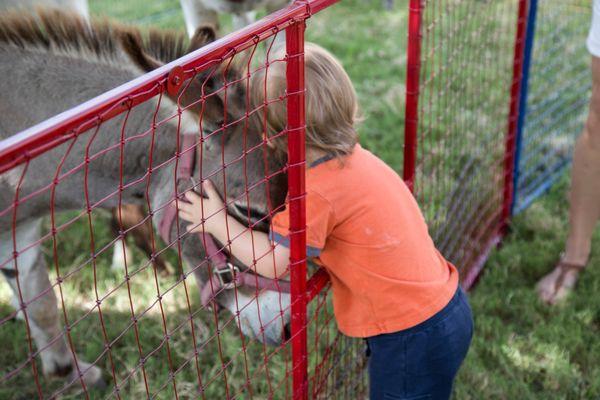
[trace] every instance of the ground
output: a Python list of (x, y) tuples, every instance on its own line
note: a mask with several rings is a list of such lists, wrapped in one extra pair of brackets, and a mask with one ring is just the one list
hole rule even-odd
[(492, 253), (480, 281), (469, 295), (475, 318), (475, 331), (472, 347), (457, 380), (455, 395), (456, 399), (591, 399), (600, 397), (600, 343), (597, 339), (600, 328), (600, 301), (597, 295), (600, 285), (600, 258), (597, 250), (600, 246), (598, 230), (594, 237), (593, 254), (575, 292), (564, 304), (554, 307), (546, 306), (539, 301), (534, 290), (537, 280), (552, 268), (564, 246), (568, 216), (567, 206), (568, 175), (565, 175), (559, 184), (526, 211), (514, 218), (511, 232), (500, 248)]
[[(500, 248), (493, 252), (477, 285), (469, 294), (476, 326), (472, 347), (456, 381), (455, 399), (540, 399), (557, 398), (584, 399), (600, 397), (600, 343), (597, 339), (600, 327), (600, 298), (596, 294), (600, 288), (600, 255), (595, 250), (576, 292), (562, 306), (548, 307), (538, 300), (534, 290), (535, 282), (552, 268), (562, 248), (566, 234), (568, 175), (566, 171), (559, 183), (546, 195), (528, 209), (514, 218), (510, 233)], [(332, 50), (343, 62), (356, 86), (365, 119), (360, 129), (362, 143), (398, 171), (402, 169), (402, 146), (407, 9), (406, 0), (396, 1), (392, 11), (385, 10), (379, 1), (347, 0), (309, 20), (307, 37)], [(125, 20), (183, 29), (177, 0), (150, 1), (90, 0), (92, 13), (105, 14)], [(224, 340), (225, 357), (233, 364), (229, 382), (234, 391), (244, 387), (244, 366), (261, 359), (261, 347), (249, 350), (250, 361), (243, 360), (239, 353), (240, 337), (225, 331)], [(74, 315), (81, 315), (87, 304), (93, 301), (90, 271), (81, 274), (65, 285)], [(5, 351), (0, 354), (0, 364), (13, 366), (27, 354), (22, 346), (23, 330), (19, 321), (0, 327), (0, 340), (22, 350), (20, 354)], [(129, 322), (128, 296), (122, 292), (111, 300), (108, 335), (114, 338)], [(77, 346), (89, 354), (97, 354), (102, 342), (96, 321), (87, 319), (75, 332)], [(78, 249), (86, 249), (88, 239), (83, 225), (81, 231), (71, 230), (60, 253), (65, 255), (62, 264), (79, 266)], [(35, 394), (30, 375), (23, 374), (4, 387), (0, 386), (0, 398), (25, 398)], [(116, 350), (118, 371), (133, 369), (139, 357), (130, 331)], [(150, 314), (140, 341), (145, 348), (157, 347), (163, 336), (158, 313)], [(152, 391), (165, 383), (166, 367), (162, 357), (150, 358), (147, 368)], [(99, 260), (100, 290), (106, 290), (120, 281), (120, 274), (108, 269), (109, 257)], [(178, 390), (184, 398), (193, 394), (196, 382), (192, 366), (189, 371), (183, 371), (178, 381)], [(142, 374), (136, 373), (124, 389), (126, 398), (137, 398), (145, 393)], [(153, 287), (142, 283), (152, 275), (141, 275), (142, 282), (133, 288), (135, 297), (142, 304), (152, 299)], [(285, 373), (283, 355), (278, 354), (268, 375), (277, 382)], [(166, 308), (176, 316), (175, 323), (181, 323), (187, 314), (173, 301), (178, 292), (166, 300)], [(6, 286), (0, 289), (0, 307), (5, 315), (9, 307)], [(173, 344), (175, 361), (185, 359), (189, 349)], [(255, 398), (263, 398), (268, 388), (266, 383), (256, 387)], [(207, 398), (223, 398), (223, 392), (216, 389), (207, 393)], [(168, 385), (159, 397), (173, 397)], [(267, 374), (261, 371), (255, 379), (266, 381)], [(217, 369), (216, 361), (207, 360), (206, 365)], [(100, 231), (99, 238), (106, 237), (108, 231)], [(600, 246), (596, 234), (594, 248)], [(182, 328), (180, 335), (190, 335)], [(96, 392), (100, 398), (108, 393)], [(45, 382), (56, 387), (58, 382)]]

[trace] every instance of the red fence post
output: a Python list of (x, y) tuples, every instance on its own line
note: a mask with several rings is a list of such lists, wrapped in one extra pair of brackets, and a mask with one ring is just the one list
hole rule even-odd
[(501, 231), (506, 231), (510, 221), (511, 209), (514, 193), (514, 185), (513, 181), (514, 175), (517, 131), (518, 127), (519, 107), (522, 80), (523, 76), (523, 61), (526, 37), (528, 10), (529, 0), (519, 0), (517, 23), (514, 52), (513, 77), (511, 87), (511, 94), (506, 141), (504, 163), (504, 180), (503, 203), (500, 225)]
[(303, 20), (293, 24), (286, 29), (287, 71), (286, 70), (287, 84), (288, 154), (288, 191), (290, 215), (290, 273), (292, 285), (291, 290), (291, 309), (293, 397), (295, 399), (308, 399), (307, 354), (307, 337), (306, 326), (307, 322), (306, 269), (305, 170), (305, 122), (304, 69), (304, 38), (305, 22)]
[(406, 94), (405, 117), (405, 134), (404, 155), (403, 178), (410, 190), (414, 191), (414, 185), (417, 145), (419, 93), (421, 60), (421, 44), (422, 34), (421, 30), (422, 20), (422, 0), (410, 0), (409, 7), (408, 41), (407, 54)]

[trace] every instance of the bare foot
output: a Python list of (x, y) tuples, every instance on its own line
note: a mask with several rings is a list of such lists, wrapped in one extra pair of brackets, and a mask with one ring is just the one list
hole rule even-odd
[(541, 300), (548, 304), (552, 305), (556, 304), (566, 298), (568, 294), (572, 291), (575, 286), (579, 276), (579, 274), (585, 267), (585, 265), (567, 263), (561, 259), (553, 271), (543, 277), (536, 286), (538, 294)]

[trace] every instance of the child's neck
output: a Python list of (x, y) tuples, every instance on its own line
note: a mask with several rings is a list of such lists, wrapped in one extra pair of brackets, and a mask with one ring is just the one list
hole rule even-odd
[(306, 149), (306, 161), (307, 165), (310, 165), (321, 158), (327, 155), (325, 151), (317, 149), (311, 148), (310, 147)]

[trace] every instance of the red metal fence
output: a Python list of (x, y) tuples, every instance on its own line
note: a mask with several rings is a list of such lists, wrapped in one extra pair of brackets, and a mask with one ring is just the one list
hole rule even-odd
[[(153, 71), (0, 142), (0, 220), (2, 236), (0, 267), (12, 288), (15, 308), (1, 307), (0, 332), (5, 342), (15, 349), (4, 355), (0, 386), (2, 395), (47, 398), (61, 395), (166, 398), (304, 398), (342, 396), (362, 381), (363, 362), (341, 376), (336, 367), (341, 360), (357, 361), (361, 343), (342, 338), (334, 327), (324, 273), (316, 274), (307, 285), (304, 222), (304, 89), (303, 72), (304, 20), (336, 1), (317, 0), (297, 3), (246, 28), (171, 62), (151, 53), (169, 41), (113, 30), (114, 40), (104, 50), (92, 37), (85, 46), (112, 61), (106, 76), (114, 76), (110, 67), (123, 62), (127, 70)], [(199, 191), (204, 180), (211, 180), (222, 194), (231, 213), (246, 226), (268, 231), (269, 217), (283, 208), (287, 189), (291, 219), (291, 296), (283, 290), (289, 283), (279, 280), (263, 283), (235, 259), (221, 260), (238, 236), (216, 244), (208, 235), (189, 234), (175, 212), (186, 191)], [(288, 125), (275, 136), (288, 137), (288, 162), (274, 158), (265, 135), (264, 115), (270, 104), (287, 102)], [(270, 71), (283, 65), (288, 87), (284, 96), (253, 104), (250, 87), (266, 89)], [(85, 91), (85, 84), (73, 81), (59, 93), (47, 93), (43, 87), (29, 100), (33, 111), (37, 102)], [(45, 55), (51, 70), (53, 56), (73, 56), (77, 49), (69, 43), (69, 34), (46, 39), (65, 42), (63, 46), (47, 46)], [(124, 243), (147, 238), (145, 253), (126, 249)], [(285, 35), (286, 51), (276, 50), (276, 38)], [(123, 269), (110, 269), (111, 260), (121, 258)], [(52, 31), (51, 21), (39, 19), (43, 31)], [(307, 322), (307, 303), (316, 296), (310, 318)], [(110, 218), (104, 210), (112, 210), (114, 231), (109, 231)], [(202, 216), (207, 220), (224, 217), (219, 214)], [(23, 120), (43, 117), (24, 113)], [(22, 318), (25, 324), (12, 325), (12, 320)], [(21, 43), (6, 44), (19, 51)], [(254, 253), (254, 260), (270, 256)], [(163, 234), (162, 242), (151, 225)], [(115, 84), (113, 79), (97, 86)]]
[[(267, 398), (358, 398), (366, 394), (365, 373), (366, 362), (361, 341), (343, 337), (334, 326), (327, 275), (322, 271), (307, 274), (304, 227), (304, 109), (303, 54), (305, 19), (336, 2), (332, 0), (300, 1), (244, 29), (173, 61), (143, 55), (155, 48), (121, 32), (114, 46), (129, 46), (127, 71), (155, 68), (155, 58), (167, 64), (0, 143), (0, 268), (13, 289), (15, 310), (0, 302), (0, 338), (15, 350), (3, 352), (0, 395), (45, 398), (68, 394), (122, 398), (138, 397)], [(461, 269), (465, 287), (470, 285), (506, 226), (512, 193), (514, 145), (527, 1), (439, 1), (410, 0), (404, 174), (419, 201), (439, 250)], [(241, 273), (245, 266), (230, 259), (235, 268), (221, 259), (238, 236), (211, 247), (209, 238), (188, 233), (174, 211), (185, 192), (196, 189), (208, 178), (215, 183), (228, 203), (229, 211), (248, 227), (267, 230), (270, 216), (283, 209), (286, 193), (291, 217), (291, 295), (284, 292), (288, 282), (280, 280), (261, 284), (255, 275)], [(274, 135), (288, 138), (287, 162), (273, 157), (264, 133), (266, 108), (282, 101), (287, 103), (288, 124)], [(249, 90), (260, 87), (265, 95), (270, 72), (285, 65), (286, 95), (254, 103)], [(127, 253), (121, 239), (148, 237), (144, 252)], [(116, 244), (124, 265), (117, 270), (109, 268)], [(277, 51), (275, 42), (285, 31), (286, 51)], [(42, 88), (32, 101), (45, 101), (58, 93), (44, 93)], [(61, 95), (78, 92), (78, 82), (70, 82)], [(151, 227), (152, 222), (161, 231), (170, 231), (162, 242)], [(123, 53), (108, 55), (112, 63), (123, 62)], [(111, 219), (103, 209), (113, 210), (113, 232), (106, 227)], [(201, 303), (199, 291), (216, 302)], [(100, 374), (108, 386), (96, 388)], [(220, 213), (204, 216), (205, 220), (223, 217)], [(24, 324), (11, 324), (14, 318), (23, 318)], [(170, 213), (175, 223), (163, 222)], [(270, 255), (254, 253), (254, 260)], [(49, 278), (45, 264), (51, 265)]]
[(528, 0), (496, 1), (443, 1), (411, 0), (409, 8), (409, 33), (407, 76), (404, 177), (414, 193), (429, 225), (431, 234), (439, 250), (460, 269), (463, 287), (471, 287), (490, 251), (499, 241), (508, 223), (513, 193), (512, 182), (514, 167), (515, 140), (519, 103), (519, 93), (522, 76), (522, 64)]

